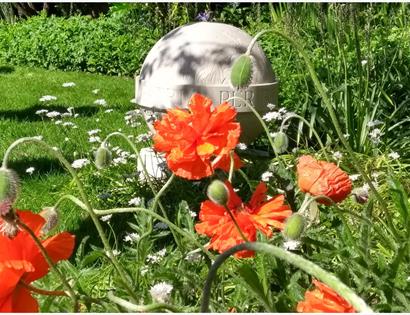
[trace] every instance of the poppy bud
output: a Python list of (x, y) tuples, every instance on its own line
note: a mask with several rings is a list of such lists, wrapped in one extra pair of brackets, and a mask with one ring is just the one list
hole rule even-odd
[(274, 150), (279, 154), (285, 152), (288, 147), (288, 138), (286, 134), (283, 132), (281, 131), (276, 134), (276, 135), (273, 142), (274, 146)]
[(232, 86), (236, 88), (245, 88), (249, 86), (252, 80), (253, 64), (252, 56), (244, 54), (238, 57), (234, 62), (231, 69), (231, 75), (230, 77)]
[(16, 173), (9, 169), (4, 168), (0, 168), (0, 216), (6, 215), (11, 209), (13, 203), (16, 200), (19, 188), (19, 179)]
[(3, 235), (11, 239), (12, 239), (17, 235), (19, 228), (18, 230), (17, 220), (16, 222), (17, 217), (15, 213), (13, 212), (9, 212), (0, 218), (0, 235)]
[(46, 207), (40, 213), (40, 214), (46, 221), (45, 225), (43, 226), (41, 231), (45, 234), (49, 232), (58, 225), (59, 219), (58, 211), (59, 210), (54, 207)]
[(102, 169), (108, 166), (111, 162), (112, 156), (111, 152), (105, 145), (101, 145), (98, 149), (95, 154), (95, 164), (97, 168), (98, 169)]
[(287, 239), (295, 240), (299, 239), (304, 230), (305, 226), (305, 219), (301, 214), (295, 213), (293, 215), (289, 217), (286, 221), (285, 226), (283, 233)]
[(362, 187), (358, 188), (353, 189), (352, 194), (353, 200), (360, 204), (363, 204), (367, 202), (369, 197), (369, 195), (368, 190)]
[(220, 205), (225, 206), (228, 201), (229, 197), (229, 192), (226, 186), (222, 181), (218, 180), (215, 180), (208, 186), (207, 191), (207, 195), (210, 200), (215, 203)]

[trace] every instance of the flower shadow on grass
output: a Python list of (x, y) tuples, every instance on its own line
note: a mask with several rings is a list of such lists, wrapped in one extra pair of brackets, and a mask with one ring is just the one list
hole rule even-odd
[(5, 74), (9, 74), (14, 72), (15, 71), (15, 67), (10, 65), (0, 65), (0, 75)]
[[(46, 103), (42, 104), (36, 104), (28, 108), (20, 110), (7, 109), (5, 110), (0, 110), (0, 119), (7, 119), (21, 121), (41, 121), (42, 119), (46, 121), (50, 121), (50, 118), (44, 118), (36, 113), (38, 110), (45, 109), (50, 112), (55, 111), (62, 113), (67, 113), (67, 109), (71, 105), (58, 104), (54, 104), (50, 105)], [(96, 106), (80, 106), (74, 108), (75, 114), (79, 114), (80, 117), (89, 117), (94, 115), (98, 113), (100, 108)], [(68, 117), (69, 119), (74, 118), (72, 117)]]
[(32, 159), (22, 158), (15, 160), (10, 161), (10, 167), (18, 173), (20, 178), (23, 180), (27, 177), (33, 176), (25, 172), (28, 167), (34, 167), (34, 174), (35, 176), (42, 175), (46, 175), (52, 173), (57, 174), (66, 173), (65, 169), (57, 159), (55, 159), (44, 157)]

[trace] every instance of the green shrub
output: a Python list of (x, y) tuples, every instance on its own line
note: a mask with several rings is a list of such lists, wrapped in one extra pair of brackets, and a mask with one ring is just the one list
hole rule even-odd
[(22, 65), (52, 69), (60, 69), (70, 71), (84, 71), (116, 75), (133, 75), (140, 67), (148, 51), (159, 37), (157, 30), (144, 27), (139, 28), (138, 32), (130, 33), (120, 19), (113, 17), (101, 17), (97, 19), (93, 19), (87, 16), (76, 16), (68, 18), (52, 17), (40, 15), (18, 23), (0, 25), (0, 58), (7, 62), (17, 65)]

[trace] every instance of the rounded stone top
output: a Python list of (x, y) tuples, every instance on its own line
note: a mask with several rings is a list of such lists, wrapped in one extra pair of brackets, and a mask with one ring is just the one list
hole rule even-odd
[(231, 67), (236, 58), (245, 53), (252, 40), (251, 36), (238, 28), (227, 24), (208, 22), (198, 22), (174, 29), (159, 40), (152, 48), (148, 54), (141, 68), (140, 75), (136, 77), (136, 101), (142, 109), (149, 126), (154, 131), (150, 123), (153, 114), (177, 107), (187, 109), (189, 100), (194, 93), (200, 93), (212, 100), (215, 106), (228, 100), (236, 109), (239, 114), (237, 118), (242, 127), (241, 141), (248, 142), (254, 139), (262, 131), (262, 127), (245, 102), (231, 99), (233, 97), (240, 97), (251, 103), (260, 114), (268, 111), (267, 103), (277, 104), (278, 85), (273, 73), (271, 65), (260, 46), (256, 42), (251, 51), (253, 61), (253, 72), (251, 84), (245, 89), (235, 89), (231, 86), (230, 79)]
[[(148, 54), (142, 66), (138, 80), (137, 103), (143, 106), (164, 109), (177, 106), (182, 107), (188, 105), (183, 101), (189, 99), (193, 92), (200, 92), (212, 98), (212, 91), (207, 93), (206, 87), (212, 90), (233, 90), (230, 84), (230, 72), (233, 61), (240, 55), (246, 52), (248, 46), (252, 39), (247, 33), (231, 25), (209, 22), (198, 22), (177, 28), (164, 36), (154, 45)], [(251, 51), (254, 58), (254, 68), (251, 86), (271, 84), (275, 83), (275, 79), (271, 65), (260, 46), (256, 43)], [(151, 101), (155, 99), (155, 104)]]

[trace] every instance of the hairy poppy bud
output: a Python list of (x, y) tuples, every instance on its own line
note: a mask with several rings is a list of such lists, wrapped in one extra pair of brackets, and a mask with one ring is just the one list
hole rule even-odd
[(231, 69), (231, 78), (230, 76), (232, 86), (236, 88), (245, 88), (249, 86), (252, 80), (253, 64), (252, 56), (244, 54), (238, 57), (234, 62)]
[(229, 197), (229, 192), (226, 186), (222, 181), (218, 180), (215, 180), (208, 186), (207, 191), (207, 195), (210, 200), (215, 203), (220, 205), (225, 206), (228, 201)]
[(362, 187), (358, 188), (353, 189), (352, 193), (353, 201), (354, 199), (357, 203), (362, 204), (366, 203), (368, 201), (369, 195), (368, 190)]
[(0, 217), (0, 235), (3, 235), (11, 239), (13, 239), (17, 234), (19, 230), (17, 223), (17, 218), (16, 213), (12, 212), (8, 212), (8, 213)]
[(274, 146), (274, 150), (279, 154), (284, 152), (287, 150), (288, 146), (288, 138), (286, 134), (283, 132), (281, 131), (276, 134), (276, 135), (273, 142)]
[(9, 169), (4, 168), (0, 168), (0, 216), (6, 215), (11, 209), (13, 203), (16, 200), (19, 188), (19, 179), (16, 173)]
[(304, 230), (305, 226), (305, 219), (301, 214), (295, 213), (286, 220), (285, 227), (283, 233), (287, 239), (295, 240), (299, 239)]
[(98, 169), (102, 169), (106, 167), (111, 163), (112, 155), (110, 150), (104, 145), (103, 145), (99, 147), (95, 154), (95, 164)]
[(54, 207), (46, 207), (40, 213), (40, 214), (46, 221), (45, 225), (43, 226), (41, 231), (45, 234), (49, 232), (58, 225), (59, 219), (58, 211), (59, 210)]

